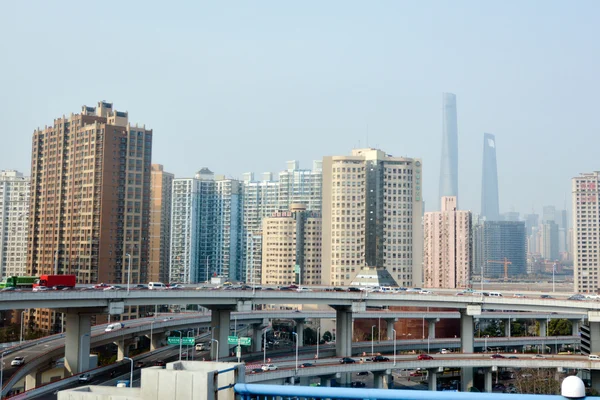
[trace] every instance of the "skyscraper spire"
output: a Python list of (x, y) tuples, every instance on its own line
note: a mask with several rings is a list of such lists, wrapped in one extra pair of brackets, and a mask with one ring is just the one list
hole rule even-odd
[(482, 178), (481, 213), (481, 216), (486, 218), (489, 221), (497, 221), (500, 219), (499, 210), (498, 178), (497, 169), (495, 135), (484, 132), (483, 153)]
[(439, 192), (439, 198), (446, 196), (454, 196), (458, 198), (458, 142), (457, 123), (456, 96), (451, 93), (443, 93), (443, 105), (442, 109), (443, 115), (443, 139), (440, 169)]

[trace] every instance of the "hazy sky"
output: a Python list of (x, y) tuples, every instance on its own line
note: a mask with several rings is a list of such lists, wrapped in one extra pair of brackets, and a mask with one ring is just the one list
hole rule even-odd
[(392, 154), (423, 158), (425, 197), (428, 210), (437, 205), (441, 135), (441, 92), (457, 94), (459, 134), (459, 190), (461, 207), (479, 212), (483, 131), (496, 134), (501, 211), (541, 212), (541, 205), (570, 203), (570, 178), (581, 172), (599, 169), (600, 1), (300, 1), (181, 2), (173, 1), (4, 1), (0, 4), (0, 169), (18, 169), (29, 173), (32, 130), (52, 123), (54, 118), (102, 100), (113, 102), (116, 109), (130, 111), (130, 121), (143, 123), (154, 130), (153, 160), (178, 176), (190, 176), (203, 165), (217, 172), (240, 178), (243, 172), (280, 171), (288, 160), (299, 159), (303, 168), (325, 155), (346, 154), (366, 141)]

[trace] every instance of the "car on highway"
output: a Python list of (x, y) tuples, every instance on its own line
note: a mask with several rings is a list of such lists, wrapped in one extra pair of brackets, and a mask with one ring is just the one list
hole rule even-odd
[(360, 372), (359, 372), (355, 375), (360, 376), (366, 376), (370, 373), (367, 371), (362, 371)]
[(262, 368), (255, 368), (249, 371), (251, 372), (249, 373), (254, 374), (258, 373), (263, 372)]
[(300, 287), (295, 290), (298, 292), (312, 292), (313, 290), (307, 287)]
[(14, 358), (11, 363), (11, 366), (21, 366), (25, 364), (25, 358), (21, 356), (18, 356)]
[(99, 283), (101, 284), (97, 284), (92, 287), (95, 289), (103, 289), (109, 287), (110, 285), (103, 283)]
[(134, 289), (139, 290), (143, 290), (148, 289), (148, 286), (143, 284), (137, 284), (134, 288)]
[(373, 356), (371, 360), (374, 362), (389, 362), (390, 360), (389, 358), (381, 355), (378, 355), (374, 357)]
[(512, 355), (507, 357), (509, 359), (518, 359), (519, 357)]
[(356, 363), (356, 360), (353, 359), (349, 357), (344, 357), (339, 360), (340, 364), (351, 364)]
[(299, 366), (302, 368), (306, 368), (311, 367), (314, 365), (311, 363), (305, 362), (307, 363), (303, 363)]
[(569, 300), (573, 300), (580, 301), (585, 300), (585, 296), (581, 294), (574, 294), (567, 299)]
[(417, 360), (432, 360), (435, 359), (431, 356), (427, 354), (419, 354), (417, 358)]
[(183, 285), (179, 284), (173, 284), (175, 285), (170, 285), (166, 288), (169, 290), (181, 290), (186, 288)]
[(166, 362), (162, 360), (157, 360), (154, 362), (154, 366), (166, 367), (164, 366), (166, 366)]
[(145, 367), (145, 362), (143, 361), (137, 361), (135, 364), (135, 368), (141, 368)]
[(421, 294), (427, 295), (431, 295), (434, 293), (428, 290), (424, 290), (424, 289), (418, 292)]
[(115, 291), (120, 290), (122, 289), (118, 286), (109, 286), (102, 289), (104, 291)]
[(518, 294), (514, 294), (513, 297), (516, 298), (525, 298), (527, 297), (523, 294), (522, 294), (516, 293)]
[(357, 287), (349, 287), (345, 290), (348, 292), (361, 292), (361, 289)]
[(162, 320), (165, 322), (171, 320), (173, 320), (173, 317), (167, 317)]
[(505, 359), (506, 357), (500, 354), (493, 354), (489, 357), (492, 359)]
[(91, 380), (91, 376), (89, 373), (86, 373), (79, 375), (78, 380), (79, 383), (87, 383)]
[(265, 364), (261, 366), (261, 369), (264, 371), (274, 371), (278, 369), (278, 367), (276, 365), (272, 364)]
[(411, 378), (412, 377), (416, 377), (421, 376), (425, 374), (424, 372), (420, 370), (417, 370), (410, 373)]
[(47, 287), (43, 286), (39, 286), (35, 287), (31, 290), (34, 292), (46, 291), (51, 290)]
[(6, 287), (0, 290), (0, 291), (4, 292), (13, 291), (18, 291), (22, 290), (15, 287)]
[(532, 359), (546, 359), (546, 357), (540, 354), (535, 354), (537, 355), (532, 356)]
[(122, 323), (118, 322), (116, 323), (110, 324), (105, 328), (105, 332), (112, 332), (123, 328), (126, 326)]
[(543, 294), (539, 297), (542, 299), (554, 299), (554, 297), (550, 295), (544, 294)]

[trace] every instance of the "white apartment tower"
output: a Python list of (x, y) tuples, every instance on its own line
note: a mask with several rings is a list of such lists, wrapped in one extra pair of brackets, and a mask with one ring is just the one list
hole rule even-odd
[(0, 172), (0, 280), (8, 276), (19, 276), (26, 275), (28, 230), (29, 200), (30, 179), (19, 172), (12, 170), (4, 170)]
[(584, 173), (572, 179), (572, 218), (573, 240), (572, 244), (574, 267), (574, 292), (579, 293), (596, 293), (600, 286), (599, 282), (600, 264), (599, 254), (600, 246), (600, 222), (598, 190), (599, 184), (599, 171), (590, 173)]
[(277, 212), (270, 217), (263, 220), (262, 259), (262, 269), (261, 284), (266, 285), (321, 285), (321, 217), (318, 212), (308, 211), (305, 204), (292, 204), (289, 211)]
[(261, 180), (255, 181), (253, 173), (245, 173), (243, 179), (243, 235), (244, 243), (243, 266), (240, 279), (250, 283), (253, 279), (256, 284), (261, 283), (262, 245), (263, 236), (262, 231), (263, 219), (268, 217), (279, 211), (287, 211), (292, 204), (304, 204), (308, 211), (321, 212), (322, 184), (322, 161), (314, 161), (312, 170), (300, 169), (298, 161), (288, 161), (287, 169), (279, 173), (279, 180), (275, 180), (272, 173), (264, 173)]
[(424, 286), (430, 288), (448, 288), (452, 289), (468, 287), (471, 277), (471, 267), (472, 233), (471, 228), (472, 216), (470, 211), (457, 211), (457, 202), (455, 196), (441, 197), (441, 211), (425, 213), (423, 222), (424, 230), (424, 257), (423, 261), (424, 277)]
[(353, 149), (351, 156), (326, 156), (323, 161), (323, 198), (322, 211), (323, 219), (322, 278), (323, 284), (342, 286), (349, 285), (354, 275), (364, 266), (385, 268), (400, 286), (420, 286), (423, 280), (422, 271), (422, 209), (422, 164), (420, 159), (394, 157), (378, 149)]

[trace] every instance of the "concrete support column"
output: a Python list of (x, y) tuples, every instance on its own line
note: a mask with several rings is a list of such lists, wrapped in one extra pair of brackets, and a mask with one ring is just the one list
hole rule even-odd
[(469, 367), (465, 367), (461, 368), (461, 391), (465, 391), (463, 392), (469, 391), (470, 388), (473, 387), (473, 368)]
[(351, 308), (344, 307), (336, 309), (336, 357), (350, 357), (352, 354), (352, 331), (353, 325), (352, 312)]
[(547, 335), (547, 320), (545, 319), (540, 319), (539, 321), (538, 319), (540, 329), (539, 330), (539, 336), (542, 337), (548, 336)]
[(505, 331), (505, 336), (506, 338), (510, 338), (511, 336), (511, 319), (509, 318), (505, 320), (505, 327), (504, 325)]
[(492, 391), (493, 373), (491, 368), (485, 368), (484, 371), (484, 392), (489, 393), (493, 392)]
[(435, 369), (428, 369), (428, 390), (431, 391), (437, 391), (437, 374), (438, 368), (433, 368)]
[(67, 313), (65, 350), (65, 367), (72, 375), (89, 369), (89, 361), (91, 333), (90, 319), (90, 315), (79, 314), (76, 311)]
[(439, 318), (434, 318), (436, 319), (427, 319), (428, 325), (428, 338), (431, 339), (435, 339), (435, 332), (436, 322), (439, 322)]
[(461, 344), (461, 349), (462, 353), (474, 353), (474, 325), (473, 316), (469, 315), (465, 312), (461, 310), (461, 319), (460, 324)]
[(153, 334), (150, 345), (150, 350), (153, 351), (161, 347), (162, 347), (162, 334)]
[(388, 389), (389, 385), (389, 374), (385, 371), (378, 371), (373, 373), (374, 381), (374, 388), (377, 389)]
[(122, 361), (124, 357), (128, 357), (129, 355), (129, 342), (123, 339), (122, 339), (115, 342), (114, 342), (117, 346), (118, 350), (117, 353), (117, 357), (116, 361)]
[(386, 324), (387, 340), (393, 340), (394, 338), (394, 333), (393, 331), (395, 324), (398, 320), (397, 318), (387, 318), (389, 319), (385, 319)]
[(336, 374), (336, 379), (341, 387), (349, 387), (351, 386), (352, 378), (352, 373), (346, 372), (339, 372), (337, 373)]
[(231, 322), (230, 318), (231, 310), (227, 309), (211, 309), (211, 324), (212, 334), (211, 338), (218, 340), (218, 345), (214, 342), (211, 341), (211, 359), (215, 360), (217, 357), (217, 346), (219, 351), (218, 358), (224, 358), (228, 356), (230, 347), (228, 343), (229, 330)]
[(578, 320), (572, 320), (572, 335), (574, 336), (578, 336), (579, 334), (579, 329), (580, 321)]
[(262, 338), (263, 331), (261, 328), (261, 324), (254, 324), (256, 325), (252, 325), (252, 351), (255, 352), (259, 352), (262, 350), (263, 340), (263, 336)]
[(299, 343), (300, 348), (304, 345), (304, 331), (305, 319), (297, 319), (295, 320), (296, 324), (296, 332), (298, 336), (297, 338)]
[(38, 378), (38, 374), (34, 371), (33, 370), (30, 374), (26, 375), (25, 380), (25, 391), (33, 389), (37, 387), (39, 381)]

